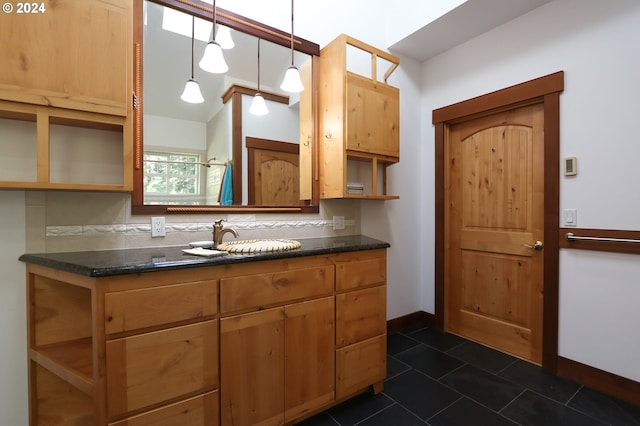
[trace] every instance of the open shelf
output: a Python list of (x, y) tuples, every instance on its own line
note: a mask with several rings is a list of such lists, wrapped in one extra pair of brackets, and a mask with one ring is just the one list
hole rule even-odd
[(37, 407), (37, 424), (48, 425), (85, 426), (95, 424), (95, 408), (92, 398), (88, 395), (80, 391), (69, 383), (39, 365), (36, 364), (32, 366), (32, 378), (37, 384), (37, 392), (36, 397), (38, 402)]
[(30, 350), (30, 358), (35, 362), (61, 378), (88, 395), (93, 395), (94, 390), (92, 344), (92, 340), (89, 338), (77, 341), (65, 343), (61, 343)]
[(0, 188), (126, 191), (132, 189), (132, 160), (130, 138), (130, 123), (125, 117), (5, 101), (0, 100), (0, 133), (4, 135), (0, 142)]

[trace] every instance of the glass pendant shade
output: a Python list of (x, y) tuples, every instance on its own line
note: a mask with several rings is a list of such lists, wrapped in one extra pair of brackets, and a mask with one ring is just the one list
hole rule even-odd
[(253, 99), (250, 107), (249, 112), (254, 115), (265, 115), (269, 112), (264, 99), (262, 95), (258, 91)]
[(283, 81), (280, 86), (281, 89), (288, 92), (297, 93), (304, 90), (304, 86), (298, 68), (295, 66), (294, 59), (294, 0), (291, 0), (291, 32), (290, 37), (291, 47), (291, 65), (286, 71)]
[(280, 87), (281, 89), (288, 92), (292, 92), (296, 93), (304, 90), (304, 88), (298, 68), (292, 65), (287, 69), (284, 79)]
[(219, 74), (224, 73), (229, 70), (224, 58), (221, 46), (215, 41), (213, 40), (207, 44), (204, 54), (199, 64), (200, 68), (207, 72)]
[(194, 79), (189, 79), (186, 84), (183, 92), (181, 96), (182, 100), (189, 103), (201, 103), (205, 101), (201, 93), (199, 85)]
[(234, 48), (235, 44), (232, 38), (230, 29), (225, 26), (219, 26), (217, 32), (216, 36), (216, 40), (219, 44), (222, 49), (228, 50)]

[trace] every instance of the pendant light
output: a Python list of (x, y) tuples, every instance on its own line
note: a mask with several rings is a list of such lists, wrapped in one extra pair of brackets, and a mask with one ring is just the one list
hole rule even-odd
[(216, 35), (216, 39), (221, 47), (221, 48), (225, 50), (229, 50), (233, 48), (235, 44), (231, 35), (231, 31), (229, 27), (224, 26), (220, 25), (218, 28)]
[(212, 39), (207, 45), (203, 56), (199, 64), (200, 68), (207, 72), (219, 74), (224, 73), (229, 69), (224, 59), (223, 53), (220, 44), (216, 42), (216, 0), (213, 0), (213, 16)]
[(192, 19), (192, 27), (191, 60), (191, 78), (187, 82), (181, 97), (182, 100), (189, 103), (201, 103), (205, 101), (201, 93), (200, 88), (198, 82), (194, 78), (194, 48), (195, 40), (194, 36), (195, 18), (194, 16)]
[(258, 51), (257, 56), (258, 68), (257, 91), (252, 101), (249, 111), (251, 114), (258, 115), (265, 115), (269, 112), (264, 99), (260, 92), (260, 38), (258, 38)]
[(283, 90), (289, 92), (301, 92), (304, 88), (300, 75), (298, 68), (294, 64), (294, 52), (295, 54), (294, 45), (294, 0), (291, 0), (291, 64), (287, 70), (283, 81), (280, 87)]

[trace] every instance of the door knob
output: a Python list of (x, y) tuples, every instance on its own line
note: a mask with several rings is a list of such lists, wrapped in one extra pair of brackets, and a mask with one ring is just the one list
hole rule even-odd
[(537, 251), (541, 251), (542, 250), (544, 246), (542, 242), (542, 241), (537, 240), (533, 245), (528, 245), (526, 244), (524, 245), (525, 247), (533, 249)]

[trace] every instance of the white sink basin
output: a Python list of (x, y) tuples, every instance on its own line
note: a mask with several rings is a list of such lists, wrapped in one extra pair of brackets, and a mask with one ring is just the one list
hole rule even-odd
[(217, 247), (217, 250), (225, 251), (231, 253), (260, 253), (284, 251), (293, 250), (298, 248), (302, 245), (299, 241), (287, 239), (258, 239), (254, 240), (238, 240), (220, 243)]

